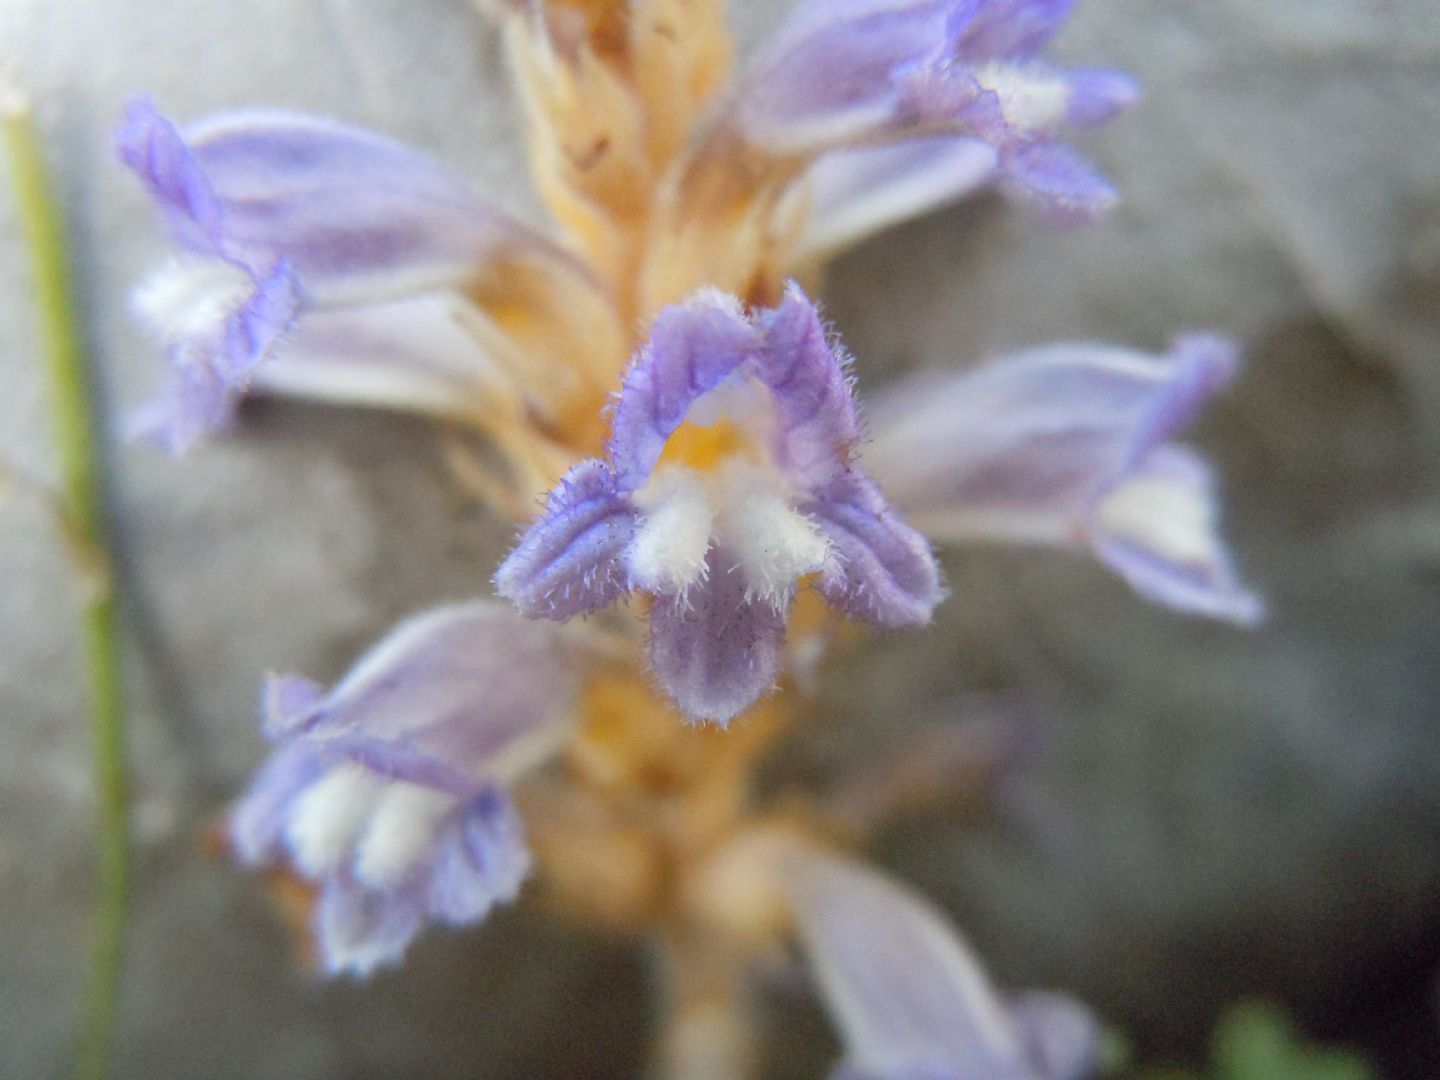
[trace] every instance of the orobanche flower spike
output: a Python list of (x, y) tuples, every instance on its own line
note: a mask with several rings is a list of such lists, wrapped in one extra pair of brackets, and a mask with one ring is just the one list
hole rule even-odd
[(397, 962), (426, 925), (474, 925), (529, 881), (558, 913), (650, 944), (667, 991), (656, 1076), (759, 1076), (752, 1011), (758, 974), (790, 949), (808, 961), (845, 1050), (834, 1080), (1078, 1080), (1093, 1067), (1095, 1023), (1081, 1007), (1054, 995), (1000, 996), (956, 932), (918, 896), (859, 864), (855, 853), (889, 810), (915, 805), (904, 768), (861, 820), (819, 797), (767, 801), (755, 779), (774, 744), (813, 712), (826, 658), (866, 643), (866, 629), (923, 628), (946, 596), (931, 545), (1001, 542), (1084, 552), (1169, 609), (1253, 624), (1262, 611), (1223, 546), (1215, 474), (1180, 433), (1238, 371), (1238, 349), (1216, 335), (1184, 335), (1163, 355), (1088, 343), (1037, 348), (961, 371), (967, 357), (889, 387), (867, 370), (865, 438), (851, 383), (858, 372), (815, 305), (826, 259), (873, 232), (992, 184), (1063, 222), (1093, 221), (1117, 195), (1067, 144), (1072, 132), (1115, 118), (1138, 94), (1122, 73), (1056, 67), (1042, 55), (1071, 8), (1070, 0), (801, 0), (735, 77), (721, 0), (481, 0), (500, 23), (524, 113), (531, 166), (554, 233), (507, 218), (425, 157), (385, 137), (327, 119), (274, 110), (236, 112), (177, 126), (142, 98), (126, 112), (117, 147), (169, 223), (177, 258), (136, 291), (135, 306), (168, 352), (168, 389), (140, 415), (140, 434), (178, 451), (234, 424), (247, 394), (271, 393), (429, 414), (471, 431), (494, 452), (456, 471), (520, 536), (491, 579), (499, 597), (449, 605), (406, 619), (328, 688), (295, 676), (272, 677), (262, 695), (271, 756), (225, 820), (232, 851), (301, 895), (307, 939), (326, 972), (364, 975)]
[(882, 627), (923, 626), (942, 597), (939, 574), (925, 539), (901, 522), (875, 486), (851, 461), (860, 430), (842, 356), (807, 297), (794, 286), (779, 307), (747, 317), (736, 299), (710, 291), (660, 312), (649, 341), (626, 374), (615, 405), (607, 459), (582, 462), (569, 473), (496, 575), (497, 590), (527, 615), (563, 619), (609, 605), (631, 588), (653, 597), (650, 613), (651, 662), (664, 689), (693, 718), (726, 722), (751, 704), (778, 676), (786, 615), (799, 579), (814, 574), (824, 599), (846, 613)]

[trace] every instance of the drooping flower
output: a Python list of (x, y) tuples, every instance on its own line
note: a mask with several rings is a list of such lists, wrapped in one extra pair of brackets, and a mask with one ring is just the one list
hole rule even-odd
[(1097, 1025), (1083, 1007), (1058, 994), (1032, 993), (1007, 1000), (993, 988), (968, 946), (937, 910), (905, 887), (858, 863), (814, 849), (794, 849), (777, 867), (776, 876), (800, 940), (843, 1042), (846, 1056), (830, 1080), (1080, 1080), (1093, 1071), (1098, 1043)]
[(640, 319), (708, 284), (762, 304), (778, 300), (780, 283), (879, 229), (926, 212), (992, 183), (1019, 194), (1061, 220), (1087, 220), (1114, 204), (1115, 191), (1058, 140), (1065, 129), (1103, 124), (1139, 96), (1133, 79), (1112, 71), (1060, 69), (1039, 55), (1072, 6), (1052, 0), (804, 0), (726, 88), (730, 49), (719, 0), (494, 1), (505, 20), (511, 56), (528, 113), (531, 155), (540, 192), (579, 250), (629, 295), (629, 310)]
[(1073, 0), (809, 0), (794, 11), (737, 86), (721, 130), (774, 161), (812, 165), (818, 194), (806, 247), (815, 254), (959, 196), (992, 179), (1062, 218), (1087, 219), (1114, 203), (1114, 189), (1058, 140), (1061, 129), (1105, 123), (1139, 96), (1133, 80), (1115, 71), (1061, 69), (1038, 56), (1068, 15)]
[[(168, 221), (180, 257), (137, 291), (136, 306), (170, 348), (171, 384), (141, 418), (142, 433), (178, 452), (231, 422), (239, 398), (252, 389), (464, 417), (494, 429), (521, 425), (527, 408), (554, 423), (568, 418), (576, 396), (590, 409), (624, 357), (611, 302), (583, 264), (484, 203), (427, 159), (381, 136), (321, 118), (280, 111), (254, 111), (217, 115), (182, 132), (142, 99), (131, 104), (116, 138), (119, 155), (144, 184)], [(527, 310), (524, 320), (503, 317), (519, 304)]]
[(651, 665), (666, 691), (690, 717), (727, 722), (777, 679), (788, 608), (800, 580), (814, 574), (818, 591), (833, 607), (880, 627), (923, 625), (944, 593), (927, 542), (893, 513), (877, 487), (852, 461), (859, 431), (844, 360), (809, 300), (793, 285), (780, 306), (747, 316), (736, 299), (707, 290), (661, 312), (645, 345), (628, 371), (615, 404), (607, 459), (584, 461), (569, 472), (496, 575), (497, 589), (526, 615), (562, 620), (607, 606), (632, 589), (650, 596)]
[(329, 972), (363, 974), (398, 961), (411, 940), (430, 921), (459, 926), (480, 921), (493, 905), (515, 899), (531, 863), (506, 787), (554, 753), (568, 736), (577, 673), (552, 629), (520, 619), (500, 604), (477, 602), (437, 609), (401, 624), (362, 657), (350, 673), (329, 690), (295, 676), (272, 677), (265, 692), (266, 732), (277, 747), (230, 815), (229, 832), (236, 854), (249, 865), (280, 864), (314, 884), (318, 891), (313, 930), (320, 954)]
[(1025, 352), (969, 372), (924, 375), (877, 397), (869, 411), (872, 436), (866, 464), (912, 521), (937, 543), (995, 541), (1088, 550), (1145, 596), (1175, 609), (1250, 624), (1262, 616), (1262, 602), (1240, 583), (1218, 532), (1216, 487), (1210, 467), (1195, 451), (1172, 440), (1212, 397), (1225, 388), (1238, 369), (1238, 352), (1232, 343), (1209, 335), (1179, 338), (1169, 353), (1157, 357), (1107, 345), (1057, 345)]

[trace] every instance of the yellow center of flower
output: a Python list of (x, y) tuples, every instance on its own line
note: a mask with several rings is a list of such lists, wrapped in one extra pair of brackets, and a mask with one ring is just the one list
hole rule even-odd
[(726, 461), (739, 457), (753, 457), (755, 453), (752, 437), (739, 425), (729, 419), (722, 419), (713, 425), (701, 426), (687, 420), (674, 432), (666, 443), (659, 465), (679, 465), (698, 471), (710, 471)]

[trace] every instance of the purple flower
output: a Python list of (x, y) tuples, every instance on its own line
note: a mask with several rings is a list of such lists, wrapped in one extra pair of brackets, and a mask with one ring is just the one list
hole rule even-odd
[(923, 376), (882, 396), (870, 411), (873, 436), (866, 462), (896, 503), (936, 542), (1007, 541), (1087, 549), (1148, 598), (1177, 609), (1249, 624), (1262, 617), (1261, 600), (1241, 585), (1218, 533), (1215, 483), (1209, 466), (1192, 450), (1171, 440), (1231, 379), (1239, 366), (1236, 347), (1219, 337), (1181, 337), (1167, 355), (1154, 357), (1108, 345), (1058, 345), (1026, 352), (967, 373)]
[(1068, 14), (1072, 0), (807, 0), (793, 13), (738, 87), (724, 126), (752, 148), (779, 160), (810, 163), (818, 199), (803, 250), (820, 255), (867, 233), (960, 196), (992, 178), (1062, 219), (1084, 220), (1112, 206), (1115, 190), (1057, 138), (1062, 127), (1095, 125), (1107, 121), (1138, 98), (1135, 82), (1118, 72), (1058, 69), (1038, 56)]
[(379, 135), (319, 118), (275, 110), (217, 115), (181, 132), (145, 99), (131, 103), (116, 137), (119, 156), (139, 177), (167, 220), (180, 258), (136, 291), (136, 307), (167, 343), (172, 371), (168, 388), (139, 418), (140, 434), (178, 451), (231, 422), (239, 398), (253, 387), (350, 402), (460, 414), (482, 413), (515, 390), (503, 362), (508, 346), (485, 321), (484, 306), (476, 300), (492, 277), (523, 263), (568, 299), (555, 307), (588, 317), (609, 305), (580, 264), (479, 200), (430, 161)]
[(863, 865), (813, 850), (794, 851), (780, 866), (780, 883), (800, 939), (845, 1047), (845, 1058), (830, 1080), (1080, 1080), (1094, 1069), (1098, 1033), (1094, 1021), (1082, 1007), (1061, 995), (1033, 993), (1006, 1000), (995, 991), (968, 947), (940, 913), (911, 891)]
[(809, 300), (793, 285), (781, 306), (748, 317), (734, 298), (706, 291), (660, 313), (647, 343), (628, 370), (615, 404), (607, 460), (584, 461), (570, 472), (495, 576), (498, 591), (528, 616), (562, 620), (607, 606), (632, 589), (651, 595), (651, 663), (665, 691), (692, 718), (725, 722), (754, 702), (778, 677), (787, 612), (798, 581), (812, 574), (824, 599), (848, 614), (882, 627), (923, 625), (944, 593), (925, 539), (901, 522), (869, 479), (851, 464), (859, 427), (843, 359)]
[(531, 861), (505, 787), (554, 753), (567, 735), (576, 681), (552, 630), (520, 619), (494, 603), (478, 602), (438, 609), (400, 624), (330, 690), (295, 676), (272, 677), (265, 691), (266, 731), (277, 747), (230, 815), (230, 835), (239, 858), (252, 865), (281, 862), (319, 887), (313, 930), (327, 971), (363, 975), (396, 961), (428, 920), (456, 926), (480, 921), (494, 904), (515, 899)]

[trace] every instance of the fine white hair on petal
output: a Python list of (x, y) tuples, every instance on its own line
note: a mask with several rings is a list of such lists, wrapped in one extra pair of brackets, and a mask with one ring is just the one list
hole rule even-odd
[(1177, 609), (1229, 620), (1242, 625), (1254, 625), (1264, 618), (1264, 602), (1239, 582), (1218, 529), (1219, 508), (1213, 471), (1199, 455), (1183, 446), (1171, 444), (1157, 448), (1104, 497), (1091, 517), (1090, 536), (1096, 555), (1144, 596)]
[(981, 86), (997, 95), (1005, 121), (1018, 130), (1027, 134), (1050, 132), (1066, 119), (1072, 96), (1071, 84), (1062, 74), (1034, 65), (1019, 65), (1002, 61), (994, 61), (975, 70), (975, 77)]
[(431, 856), (437, 831), (447, 815), (457, 808), (459, 801), (453, 794), (398, 780), (385, 785), (358, 846), (355, 868), (358, 877), (372, 887), (383, 888), (399, 884), (410, 871)]
[(684, 306), (696, 310), (716, 309), (739, 319), (745, 319), (745, 306), (738, 296), (713, 286), (703, 286), (690, 293), (682, 302)]
[[(721, 526), (724, 543), (737, 559), (746, 579), (747, 593), (751, 598), (782, 605), (789, 600), (798, 578), (821, 569), (829, 554), (829, 546), (824, 535), (813, 521), (795, 510), (785, 498), (760, 484), (746, 483), (744, 477), (733, 477)], [(735, 470), (748, 475), (752, 470)]]
[(715, 516), (702, 483), (693, 470), (678, 467), (660, 470), (652, 484), (636, 500), (647, 510), (626, 552), (626, 567), (633, 586), (653, 592), (682, 593), (704, 576)]
[(172, 259), (146, 277), (134, 290), (131, 300), (134, 311), (167, 342), (178, 342), (208, 334), (244, 302), (255, 288), (253, 276), (243, 268), (218, 260)]
[(347, 858), (363, 831), (384, 785), (379, 777), (359, 765), (345, 764), (335, 768), (311, 785), (297, 798), (293, 813), (286, 827), (286, 834), (296, 866), (308, 876), (322, 877), (336, 871)]
[(1221, 556), (1216, 524), (1215, 504), (1202, 489), (1161, 475), (1144, 473), (1121, 484), (1099, 504), (1096, 514), (1096, 525), (1104, 532), (1120, 540), (1133, 543), (1168, 561), (1178, 564), (1208, 564)]

